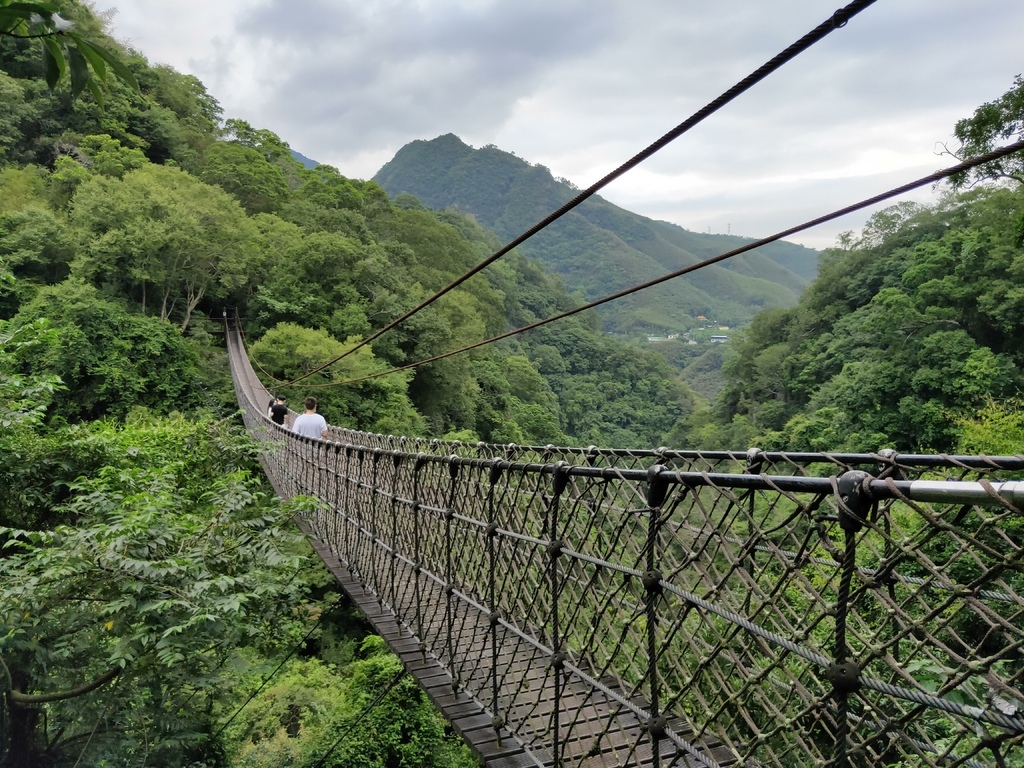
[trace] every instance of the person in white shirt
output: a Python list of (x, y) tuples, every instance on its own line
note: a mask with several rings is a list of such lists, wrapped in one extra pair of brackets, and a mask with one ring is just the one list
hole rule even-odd
[(292, 431), (300, 435), (316, 439), (322, 439), (328, 436), (327, 424), (324, 418), (316, 412), (317, 402), (315, 397), (307, 397), (304, 402), (305, 412), (295, 418), (292, 428)]

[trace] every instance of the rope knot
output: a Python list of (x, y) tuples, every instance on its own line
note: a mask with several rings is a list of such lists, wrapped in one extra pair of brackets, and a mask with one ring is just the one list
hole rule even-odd
[(850, 14), (847, 8), (841, 8), (835, 12), (831, 18), (831, 23), (832, 29), (840, 29), (844, 27), (848, 24), (850, 18)]
[(645, 589), (649, 594), (660, 594), (662, 591), (661, 579), (663, 575), (657, 570), (649, 570), (642, 573), (642, 582)]
[(664, 716), (651, 717), (642, 727), (654, 738), (660, 738), (664, 737), (668, 724), (668, 719)]
[(849, 661), (834, 663), (829, 666), (827, 672), (827, 677), (837, 692), (846, 693), (855, 692), (861, 688), (860, 674), (861, 670), (856, 663)]

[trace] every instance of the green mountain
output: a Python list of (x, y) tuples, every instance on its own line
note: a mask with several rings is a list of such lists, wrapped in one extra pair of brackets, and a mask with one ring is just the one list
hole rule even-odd
[(311, 170), (321, 163), (309, 158), (294, 150), (290, 150), (291, 156), (300, 163), (308, 170)]
[[(546, 167), (535, 165), (491, 145), (475, 150), (451, 133), (429, 141), (415, 141), (403, 147), (373, 178), (394, 198), (408, 193), (435, 210), (454, 206), (509, 242), (578, 194), (578, 189), (568, 181), (554, 178)], [(677, 270), (751, 241), (740, 237), (695, 233), (673, 224), (636, 215), (596, 195), (520, 246), (519, 250), (562, 277), (568, 288), (593, 300)], [(794, 306), (802, 288), (817, 272), (818, 251), (781, 241), (611, 304), (602, 309), (606, 331), (629, 334), (689, 330), (698, 324), (698, 315), (727, 326), (743, 324), (762, 308)]]
[(1024, 291), (1020, 290), (1024, 252), (1024, 186), (1002, 183), (946, 195), (932, 206), (903, 202), (874, 214), (860, 236), (822, 254), (821, 276), (809, 284), (794, 308), (769, 310), (757, 316), (731, 346), (732, 358), (722, 369), (725, 386), (715, 404), (713, 421), (689, 434), (695, 444), (709, 448), (740, 444), (797, 451), (876, 451), (884, 447), (907, 451), (1024, 453), (1024, 374)]

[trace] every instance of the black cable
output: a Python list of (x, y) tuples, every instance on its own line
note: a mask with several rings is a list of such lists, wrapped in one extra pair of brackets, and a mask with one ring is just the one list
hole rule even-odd
[(433, 295), (334, 359), (292, 380), (278, 386), (290, 386), (332, 365), (368, 344), (428, 306), (582, 203), (608, 184), (633, 168), (695, 126), (835, 30), (844, 27), (851, 18), (878, 0), (856, 0), (838, 10), (828, 19), (743, 79), (629, 160), (583, 191), (560, 208)]
[(762, 239), (756, 240), (732, 250), (584, 305), (548, 318), (461, 348), (395, 368), (362, 377), (318, 386), (331, 386), (353, 384), (407, 370), (475, 349), (505, 339), (650, 288), (672, 279), (698, 270), (845, 215), (933, 183), (1024, 149), (1024, 139), (988, 153), (984, 154), (916, 180)]
[(312, 634), (322, 622), (325, 617), (339, 605), (341, 604), (342, 598), (340, 598), (322, 613), (313, 626), (307, 633), (282, 661), (275, 670), (262, 681), (260, 685), (249, 697), (213, 735), (212, 738), (216, 739), (248, 704), (253, 700), (269, 681), (284, 665), (305, 643)]
[(322, 768), (326, 760), (343, 741), (354, 731), (356, 726), (377, 706), (381, 703), (402, 678), (406, 674), (404, 669), (398, 672), (392, 679), (388, 686), (372, 701), (363, 710), (334, 743), (330, 748), (312, 768)]

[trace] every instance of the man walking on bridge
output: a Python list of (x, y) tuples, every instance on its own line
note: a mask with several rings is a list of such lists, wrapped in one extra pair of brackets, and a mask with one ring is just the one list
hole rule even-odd
[(324, 418), (316, 413), (317, 401), (315, 397), (307, 397), (304, 402), (305, 412), (295, 419), (292, 429), (296, 434), (316, 439), (322, 439), (328, 436), (327, 424)]
[(275, 423), (284, 426), (288, 414), (288, 409), (285, 403), (285, 399), (277, 396), (274, 400), (269, 410), (271, 420)]

